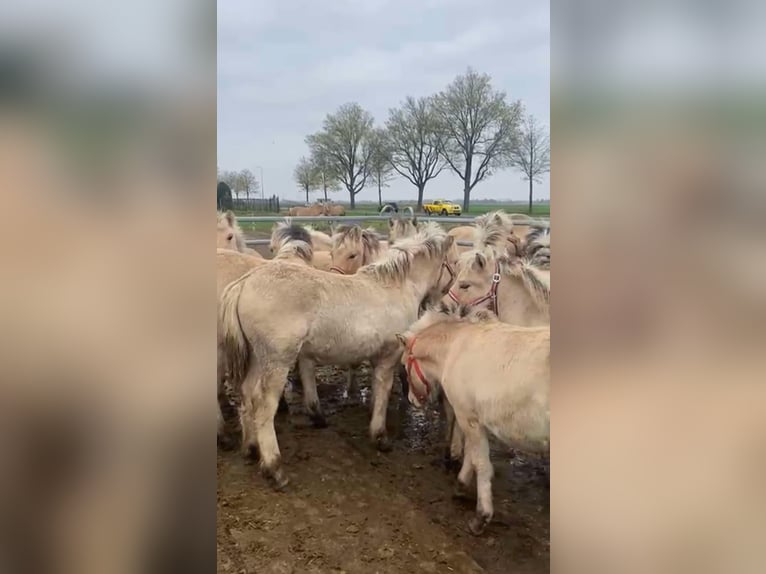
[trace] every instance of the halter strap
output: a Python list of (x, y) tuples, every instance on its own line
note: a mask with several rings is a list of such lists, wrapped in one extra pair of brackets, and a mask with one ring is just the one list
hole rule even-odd
[[(421, 403), (425, 403), (431, 391), (432, 386), (427, 379), (418, 361), (413, 355), (412, 351), (416, 338), (417, 337), (413, 336), (407, 346), (407, 352), (406, 367), (407, 377), (410, 384), (410, 389), (416, 397)], [(413, 384), (412, 369), (414, 369), (418, 377), (418, 378), (425, 388), (425, 393), (421, 393), (417, 390), (418, 386)]]
[[(499, 317), (497, 297), (497, 291), (499, 283), (501, 279), (499, 262), (495, 262), (495, 272), (492, 277), (492, 282), (488, 293), (464, 305), (472, 307), (489, 300), (491, 303), (491, 308), (496, 315)], [(463, 304), (451, 288), (447, 295), (454, 301), (459, 304)]]
[(446, 268), (450, 276), (450, 281), (447, 288), (448, 292), (456, 278), (456, 274), (453, 268), (449, 262), (445, 258), (445, 261), (443, 261), (437, 285), (441, 282), (443, 271)]

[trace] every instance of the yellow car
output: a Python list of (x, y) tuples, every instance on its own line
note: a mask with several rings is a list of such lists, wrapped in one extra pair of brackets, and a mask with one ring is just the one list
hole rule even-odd
[(439, 215), (444, 216), (453, 215), (460, 216), (462, 212), (461, 206), (453, 202), (446, 200), (436, 200), (424, 204), (423, 207), (424, 212), (429, 215)]

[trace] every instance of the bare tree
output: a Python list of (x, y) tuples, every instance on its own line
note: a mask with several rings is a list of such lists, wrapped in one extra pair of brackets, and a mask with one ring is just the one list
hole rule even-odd
[(351, 210), (355, 207), (355, 196), (363, 189), (370, 179), (370, 164), (373, 148), (373, 116), (356, 103), (342, 105), (337, 112), (326, 117), (322, 130), (318, 133), (307, 136), (306, 141), (310, 148), (313, 156), (325, 158), (349, 193)]
[(243, 169), (238, 174), (240, 182), (240, 185), (245, 194), (246, 199), (250, 199), (249, 198), (251, 192), (257, 192), (258, 186), (258, 182), (255, 177), (253, 173), (248, 169)]
[(541, 175), (550, 172), (550, 140), (544, 128), (538, 124), (535, 117), (530, 114), (524, 117), (518, 144), (512, 151), (511, 158), (513, 166), (523, 173), (523, 178), (529, 182), (529, 213), (532, 214), (533, 202), (533, 183), (542, 181)]
[(401, 175), (418, 188), (417, 208), (422, 209), (424, 189), (428, 181), (438, 176), (446, 164), (440, 152), (439, 139), (437, 135), (437, 125), (433, 103), (434, 98), (421, 98), (416, 100), (408, 96), (400, 108), (390, 110), (386, 125), (390, 144), (392, 166)]
[(299, 187), (306, 193), (306, 204), (310, 203), (309, 196), (310, 193), (317, 190), (318, 186), (317, 177), (317, 173), (314, 166), (310, 160), (305, 157), (301, 157), (294, 170), (294, 178)]
[(382, 208), (382, 187), (388, 187), (388, 182), (392, 180), (394, 168), (391, 162), (391, 149), (387, 131), (384, 129), (379, 128), (374, 131), (373, 146), (373, 152), (370, 165), (371, 177), (372, 182), (377, 185), (378, 190), (379, 208)]
[(316, 175), (317, 182), (324, 195), (324, 200), (328, 202), (328, 192), (338, 192), (341, 188), (339, 178), (336, 172), (336, 167), (330, 159), (317, 153), (312, 153), (310, 160)]
[(236, 198), (239, 199), (239, 195), (240, 191), (238, 173), (234, 171), (226, 170), (221, 170), (219, 173), (219, 180), (225, 183), (229, 188)]
[(481, 181), (491, 176), (495, 171), (509, 166), (511, 152), (518, 140), (518, 128), (523, 108), (519, 101), (506, 103), (506, 93), (492, 89), (490, 75), (480, 74), (469, 68), (465, 74), (456, 78), (445, 90), (436, 96), (434, 106), (440, 150), (444, 159), (449, 166), (463, 181), (464, 194), (463, 211), (468, 212), (471, 191)]

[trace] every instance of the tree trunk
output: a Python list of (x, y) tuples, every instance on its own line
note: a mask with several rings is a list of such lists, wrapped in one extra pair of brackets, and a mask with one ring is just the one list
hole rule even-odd
[(463, 186), (463, 215), (468, 215), (468, 210), (471, 206), (471, 184), (466, 181)]
[(463, 178), (464, 182), (464, 190), (463, 211), (463, 215), (468, 215), (470, 204), (471, 181), (472, 163), (472, 157), (470, 156), (466, 158), (466, 163), (465, 170)]
[(326, 203), (328, 199), (327, 192), (327, 188), (326, 183), (323, 188), (324, 194), (324, 199)]
[(418, 186), (418, 199), (416, 209), (416, 211), (420, 211), (422, 210), (423, 202), (424, 190), (425, 184), (422, 184)]
[(378, 181), (378, 190), (379, 206), (379, 210), (381, 210), (383, 206), (382, 201), (382, 187), (379, 179)]
[(355, 209), (355, 195), (354, 193), (350, 191), (350, 208), (351, 210)]
[(533, 205), (533, 178), (529, 178), (529, 215), (532, 215)]
[(309, 190), (308, 185), (305, 189), (306, 197), (306, 204), (309, 204)]

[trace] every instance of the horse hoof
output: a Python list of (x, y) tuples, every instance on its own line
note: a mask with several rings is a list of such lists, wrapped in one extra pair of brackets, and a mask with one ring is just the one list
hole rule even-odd
[(383, 452), (389, 452), (393, 449), (390, 440), (385, 436), (379, 436), (376, 440), (376, 447), (378, 451)]
[(470, 488), (459, 481), (458, 481), (455, 487), (453, 494), (453, 498), (463, 500), (467, 500), (471, 498)]
[(259, 461), (260, 457), (259, 451), (257, 445), (251, 444), (252, 445), (247, 445), (243, 447), (243, 456), (247, 459), (253, 461)]
[(271, 478), (272, 485), (274, 490), (278, 491), (282, 491), (289, 485), (289, 480), (286, 474), (280, 466), (277, 470), (269, 474)]
[(226, 451), (232, 451), (236, 446), (236, 444), (232, 437), (225, 434), (219, 434), (217, 437), (217, 443), (221, 450)]
[(468, 528), (471, 534), (478, 536), (482, 534), (490, 520), (489, 516), (476, 515), (470, 520), (468, 524)]

